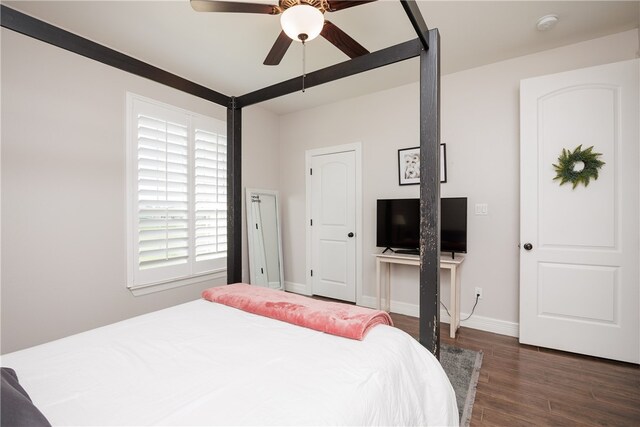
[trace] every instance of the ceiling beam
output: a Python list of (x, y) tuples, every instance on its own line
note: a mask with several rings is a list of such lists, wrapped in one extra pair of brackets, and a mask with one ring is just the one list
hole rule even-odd
[(134, 58), (30, 16), (10, 8), (4, 5), (0, 5), (0, 22), (3, 27), (91, 59), (130, 73), (182, 91), (225, 107), (229, 106), (231, 98), (213, 90)]
[(428, 34), (429, 30), (416, 2), (417, 1), (411, 0), (400, 0), (403, 7), (421, 42), (424, 49), (428, 51), (429, 47)]
[[(421, 42), (417, 39), (409, 41), (351, 59), (307, 74), (304, 80), (304, 87), (309, 88), (367, 71), (419, 56), (422, 49)], [(303, 86), (303, 78), (299, 76), (268, 87), (263, 88), (238, 97), (237, 101), (238, 109), (251, 105), (266, 101), (302, 90)]]

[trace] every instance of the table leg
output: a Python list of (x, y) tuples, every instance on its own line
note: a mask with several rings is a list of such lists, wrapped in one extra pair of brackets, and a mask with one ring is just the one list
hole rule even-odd
[(381, 262), (379, 258), (377, 258), (376, 261), (376, 306), (379, 311), (381, 308)]
[(451, 273), (450, 294), (450, 303), (451, 307), (450, 318), (450, 337), (454, 339), (459, 321), (459, 313), (460, 309), (458, 304), (457, 285), (457, 280), (456, 267), (455, 265), (450, 269)]
[(455, 283), (456, 289), (456, 294), (457, 312), (456, 331), (460, 328), (461, 324), (460, 314), (461, 306), (460, 302), (461, 296), (460, 297), (461, 292), (461, 288), (460, 283), (461, 279), (459, 274), (457, 274), (457, 265), (456, 268), (456, 279)]
[(391, 301), (390, 295), (391, 289), (391, 263), (387, 263), (387, 275), (385, 299), (386, 303), (386, 311), (390, 313)]

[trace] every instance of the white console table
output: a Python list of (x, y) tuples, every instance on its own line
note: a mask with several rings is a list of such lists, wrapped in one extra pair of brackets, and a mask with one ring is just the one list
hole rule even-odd
[[(395, 253), (393, 254), (376, 254), (376, 288), (377, 308), (381, 310), (381, 280), (382, 264), (386, 264), (386, 276), (385, 299), (386, 311), (390, 311), (391, 291), (391, 264), (399, 264), (420, 266), (420, 259), (418, 255), (399, 254)], [(464, 260), (464, 256), (458, 255), (454, 258), (445, 255), (440, 258), (440, 269), (449, 269), (451, 274), (450, 307), (450, 312), (451, 316), (450, 323), (450, 337), (455, 338), (456, 332), (460, 325), (460, 279), (457, 270)]]

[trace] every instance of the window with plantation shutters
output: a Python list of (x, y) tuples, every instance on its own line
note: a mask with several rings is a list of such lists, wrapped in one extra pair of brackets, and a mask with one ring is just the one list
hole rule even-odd
[(129, 111), (128, 126), (129, 239), (130, 245), (128, 286), (133, 288), (204, 277), (226, 269), (227, 232), (226, 127), (224, 122), (128, 94)]

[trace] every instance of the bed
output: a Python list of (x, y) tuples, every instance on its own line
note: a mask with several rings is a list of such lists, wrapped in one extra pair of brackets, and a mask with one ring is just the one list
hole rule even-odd
[(362, 341), (335, 336), (242, 311), (234, 308), (200, 299), (2, 356), (2, 365), (15, 369), (21, 383), (35, 404), (53, 425), (458, 425), (458, 414), (454, 392), (438, 361), (425, 348), (403, 331), (387, 325), (379, 325), (371, 329)]

